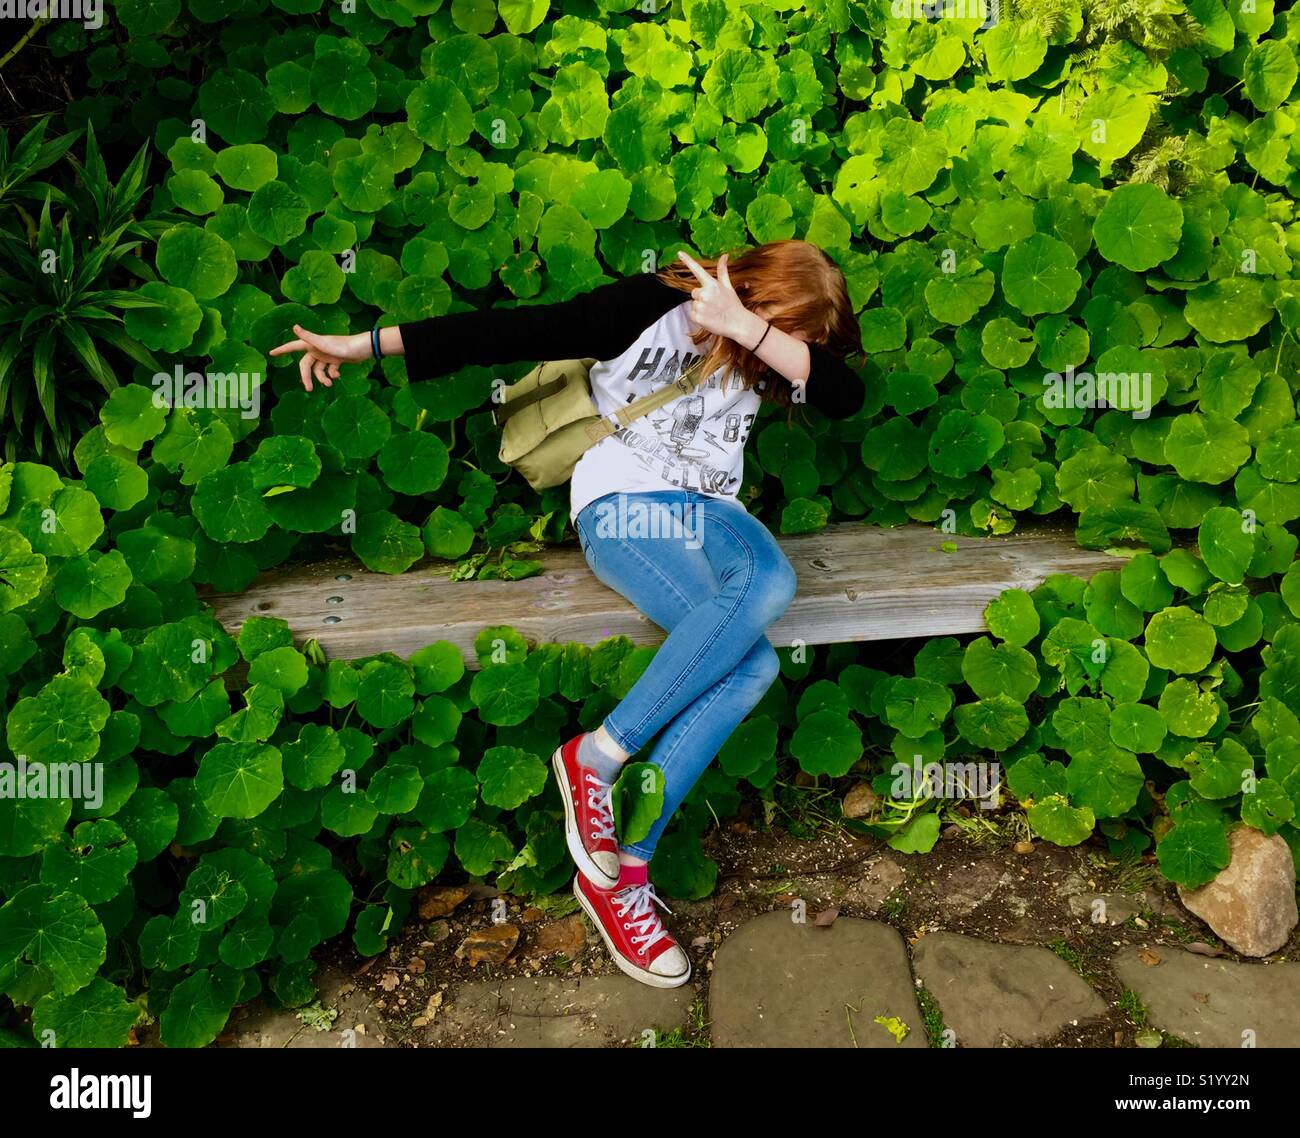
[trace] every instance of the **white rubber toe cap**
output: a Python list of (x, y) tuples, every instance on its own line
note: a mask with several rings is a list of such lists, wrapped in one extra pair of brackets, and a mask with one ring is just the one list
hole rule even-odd
[(655, 975), (671, 978), (688, 975), (690, 970), (690, 964), (688, 958), (679, 946), (673, 946), (656, 958), (648, 970)]

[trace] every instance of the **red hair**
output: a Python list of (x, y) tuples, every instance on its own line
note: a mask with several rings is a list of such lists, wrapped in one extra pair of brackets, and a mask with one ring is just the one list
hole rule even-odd
[[(860, 331), (850, 300), (844, 275), (836, 263), (815, 244), (793, 239), (764, 244), (727, 259), (728, 276), (743, 305), (751, 310), (762, 306), (770, 315), (770, 324), (789, 334), (800, 331), (806, 340), (842, 357), (863, 352)], [(724, 380), (734, 370), (748, 389), (772, 373), (768, 365), (738, 343), (699, 328), (692, 338), (698, 346), (706, 340), (714, 341), (705, 352), (704, 371), (705, 376), (726, 365)], [(688, 295), (700, 282), (684, 263), (676, 262), (657, 273), (664, 282)], [(791, 402), (788, 384), (768, 384), (762, 398), (783, 404)], [(716, 276), (717, 258), (695, 257), (705, 270)]]

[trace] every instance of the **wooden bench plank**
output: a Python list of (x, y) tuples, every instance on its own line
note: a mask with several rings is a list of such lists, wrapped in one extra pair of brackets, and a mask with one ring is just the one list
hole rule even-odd
[[(511, 625), (533, 643), (577, 641), (591, 645), (608, 636), (625, 635), (638, 644), (653, 645), (664, 639), (662, 631), (594, 577), (576, 545), (543, 551), (544, 572), (522, 581), (451, 581), (451, 563), (429, 561), (396, 576), (368, 572), (351, 558), (264, 572), (245, 593), (208, 596), (218, 618), (233, 635), (252, 614), (286, 619), (298, 642), (315, 637), (327, 658), (355, 658), (388, 650), (404, 657), (437, 639), (456, 643), (469, 666), (478, 667), (472, 640), (486, 626)], [(1069, 528), (1039, 527), (1003, 536), (974, 539), (945, 535), (925, 525), (889, 529), (844, 522), (815, 533), (779, 539), (796, 570), (799, 588), (793, 604), (769, 632), (774, 644), (823, 644), (983, 632), (986, 603), (1008, 587), (1032, 588), (1054, 572), (1086, 578), (1100, 570), (1123, 565), (1123, 558), (1078, 548)], [(957, 550), (944, 553), (943, 542), (954, 542)]]

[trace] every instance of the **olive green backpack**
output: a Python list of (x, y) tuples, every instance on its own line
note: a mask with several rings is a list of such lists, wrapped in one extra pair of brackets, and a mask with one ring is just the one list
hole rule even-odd
[(699, 360), (674, 381), (605, 417), (600, 415), (591, 392), (589, 374), (594, 358), (542, 363), (504, 391), (502, 403), (491, 413), (502, 431), (499, 460), (517, 469), (534, 489), (541, 490), (568, 481), (579, 459), (591, 446), (638, 419), (695, 390), (699, 382)]

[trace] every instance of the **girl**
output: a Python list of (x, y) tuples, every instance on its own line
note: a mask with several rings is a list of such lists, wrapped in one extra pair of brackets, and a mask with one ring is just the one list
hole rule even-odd
[[(699, 386), (592, 446), (578, 462), (571, 480), (571, 513), (582, 550), (593, 573), (668, 633), (647, 669), (598, 728), (565, 741), (551, 758), (564, 806), (567, 845), (578, 866), (573, 890), (623, 972), (653, 987), (676, 987), (691, 978), (691, 962), (660, 921), (647, 869), (659, 838), (693, 784), (778, 674), (778, 657), (764, 630), (783, 613), (795, 593), (795, 572), (770, 533), (736, 498), (743, 476), (743, 448), (762, 401), (808, 404), (837, 419), (851, 416), (863, 405), (862, 383), (843, 358), (863, 350), (843, 274), (815, 245), (790, 239), (701, 263), (682, 252), (680, 265), (607, 283), (565, 302), (450, 314), (354, 336), (315, 335), (295, 325), (297, 339), (272, 350), (272, 356), (298, 351), (302, 383), (331, 385), (342, 364), (403, 353), (412, 381), (452, 373), (466, 365), (595, 357), (589, 378), (598, 408), (606, 416), (698, 365)], [(647, 759), (663, 770), (663, 811), (645, 839), (621, 848), (616, 843), (610, 792), (623, 764), (656, 739)]]

